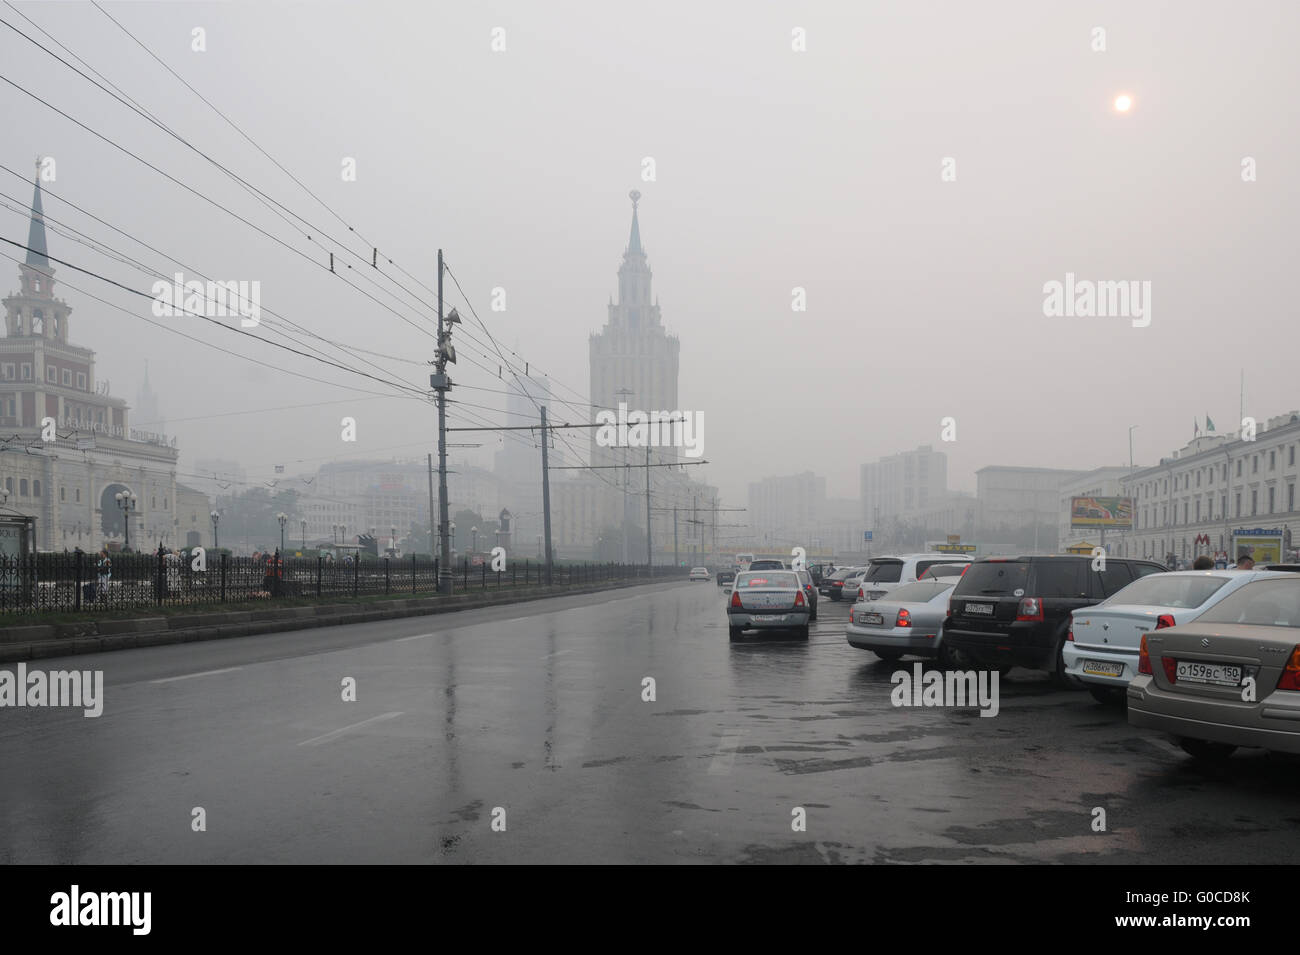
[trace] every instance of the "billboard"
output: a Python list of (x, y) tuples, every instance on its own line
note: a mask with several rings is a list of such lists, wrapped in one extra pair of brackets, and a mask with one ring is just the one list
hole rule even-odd
[(1272, 529), (1256, 528), (1234, 530), (1232, 534), (1233, 548), (1229, 556), (1231, 562), (1235, 562), (1243, 553), (1251, 557), (1257, 563), (1282, 563), (1283, 533), (1281, 528)]
[(1071, 497), (1071, 527), (1096, 527), (1126, 529), (1131, 529), (1133, 525), (1133, 499), (1129, 497)]

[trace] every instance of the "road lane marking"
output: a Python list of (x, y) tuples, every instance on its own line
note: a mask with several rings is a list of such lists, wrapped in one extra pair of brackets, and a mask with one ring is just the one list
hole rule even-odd
[(173, 677), (157, 679), (148, 682), (155, 684), (160, 684), (225, 673), (232, 672), (242, 669), (242, 667), (232, 667), (188, 674)]
[(402, 715), (401, 711), (382, 714), (335, 730), (325, 734), (299, 743), (299, 745), (318, 745), (332, 740), (346, 733), (364, 726), (378, 722), (392, 719)]
[(545, 655), (542, 659), (548, 659), (562, 655), (577, 652), (577, 647), (568, 649), (553, 651)]
[(425, 634), (420, 634), (397, 639), (393, 642), (405, 642), (428, 638), (437, 635), (434, 633), (423, 633)]
[(738, 732), (723, 736), (709, 766), (707, 773), (711, 775), (727, 775), (731, 773), (736, 753), (739, 747), (742, 734)]

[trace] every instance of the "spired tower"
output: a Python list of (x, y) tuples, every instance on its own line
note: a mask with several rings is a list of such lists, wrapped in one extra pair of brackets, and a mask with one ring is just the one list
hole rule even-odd
[[(622, 401), (630, 411), (678, 411), (679, 339), (668, 334), (662, 324), (659, 305), (652, 298), (652, 275), (641, 241), (638, 216), (639, 190), (630, 191), (633, 209), (629, 240), (618, 275), (618, 301), (608, 304), (608, 319), (602, 330), (589, 338), (590, 401), (603, 408), (616, 409)], [(591, 456), (592, 465), (638, 464), (644, 460), (642, 449), (604, 448), (596, 444), (596, 429), (592, 429)], [(658, 461), (672, 460), (676, 456), (672, 448), (662, 448), (655, 456)]]

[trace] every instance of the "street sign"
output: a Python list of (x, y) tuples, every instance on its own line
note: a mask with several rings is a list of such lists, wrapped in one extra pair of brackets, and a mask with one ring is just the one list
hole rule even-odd
[(872, 536), (873, 532), (870, 530), (865, 530), (863, 533), (863, 541), (868, 542), (872, 541)]

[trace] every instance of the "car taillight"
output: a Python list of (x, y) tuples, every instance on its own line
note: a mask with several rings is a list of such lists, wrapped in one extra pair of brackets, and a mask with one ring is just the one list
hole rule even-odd
[(945, 622), (950, 624), (953, 615), (953, 611), (952, 602), (950, 598), (946, 608)]
[(896, 623), (896, 627), (904, 628), (907, 627), (911, 627), (910, 617), (910, 613), (906, 608), (901, 608), (898, 613)]
[(807, 605), (802, 591), (796, 592), (795, 607), (801, 607)]
[(850, 624), (854, 623), (854, 613), (852, 609), (851, 608), (849, 615), (849, 620)]
[(1293, 650), (1284, 668), (1276, 689), (1295, 690), (1300, 690), (1300, 644), (1293, 649)]
[(1023, 597), (1019, 605), (1016, 620), (1021, 621), (1040, 622), (1044, 620), (1043, 608), (1041, 599), (1034, 597)]
[(1157, 619), (1155, 630), (1168, 628), (1176, 626), (1175, 618), (1169, 614), (1160, 614)]
[(1141, 637), (1139, 652), (1139, 657), (1138, 674), (1153, 675), (1148, 649), (1146, 634)]
[(857, 593), (857, 599), (860, 601), (864, 599), (864, 591), (862, 587), (859, 587)]
[(738, 609), (742, 607), (741, 601), (738, 590), (733, 589), (731, 603), (731, 607)]
[(1177, 680), (1177, 663), (1176, 659), (1166, 656), (1162, 656), (1162, 663), (1167, 681), (1171, 684), (1175, 684)]
[(1066, 638), (1067, 642), (1074, 642), (1074, 638), (1072, 626), (1072, 622), (1067, 632), (1067, 636)]

